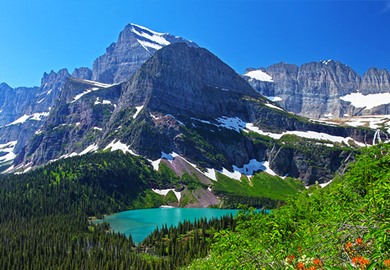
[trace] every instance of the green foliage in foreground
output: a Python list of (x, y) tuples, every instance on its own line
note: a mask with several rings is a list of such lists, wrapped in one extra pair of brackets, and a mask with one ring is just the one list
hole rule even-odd
[(225, 205), (229, 208), (237, 208), (241, 204), (250, 205), (259, 208), (266, 208), (268, 209), (275, 208), (285, 202), (289, 196), (295, 195), (300, 191), (304, 189), (304, 187), (300, 181), (290, 178), (283, 179), (277, 176), (272, 176), (264, 172), (261, 172), (254, 175), (250, 180), (245, 176), (242, 177), (240, 181), (226, 177), (225, 175), (219, 173), (217, 174), (218, 180), (214, 184), (213, 189), (216, 194), (224, 197)]
[(389, 269), (390, 263), (390, 145), (380, 145), (365, 149), (354, 164), (350, 165), (348, 172), (325, 188), (315, 186), (295, 197), (290, 199), (286, 205), (268, 215), (257, 214), (253, 212), (239, 217), (235, 231), (223, 230), (217, 234), (211, 252), (207, 258), (195, 261), (188, 269), (363, 269)]

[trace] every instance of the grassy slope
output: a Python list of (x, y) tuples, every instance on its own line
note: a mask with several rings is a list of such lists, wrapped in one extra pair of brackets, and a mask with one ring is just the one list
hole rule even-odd
[(188, 269), (389, 269), (390, 264), (390, 145), (381, 145), (366, 150), (349, 169), (347, 173), (327, 187), (322, 189), (316, 186), (289, 200), (287, 204), (271, 214), (266, 216), (253, 213), (241, 217), (235, 232), (227, 231), (222, 231), (216, 236), (210, 256), (206, 259), (194, 262)]
[(304, 189), (304, 186), (297, 180), (291, 178), (283, 179), (277, 176), (272, 176), (264, 172), (262, 172), (254, 175), (250, 180), (245, 176), (241, 177), (241, 181), (229, 178), (226, 176), (218, 173), (218, 181), (214, 183), (214, 190), (216, 193), (227, 194), (243, 195), (252, 196), (265, 197), (276, 200), (285, 200), (288, 196), (297, 194), (298, 191)]
[(233, 179), (219, 173), (217, 173), (217, 177), (218, 181), (214, 182), (213, 191), (219, 196), (224, 197), (223, 207), (228, 208), (236, 208), (241, 204), (249, 205), (258, 208), (274, 208), (282, 204), (291, 196), (298, 195), (299, 191), (304, 189), (304, 187), (300, 181), (290, 178), (283, 179), (277, 176), (272, 176), (264, 172), (259, 172), (249, 179), (244, 175), (242, 176), (240, 181)]

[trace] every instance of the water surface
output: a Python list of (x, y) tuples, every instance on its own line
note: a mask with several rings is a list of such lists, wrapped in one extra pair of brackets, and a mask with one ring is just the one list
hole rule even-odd
[(104, 221), (108, 222), (113, 231), (123, 233), (127, 236), (131, 235), (135, 243), (139, 243), (149, 235), (157, 227), (161, 228), (165, 223), (168, 227), (172, 225), (175, 226), (180, 222), (185, 220), (192, 221), (197, 220), (201, 218), (205, 218), (209, 219), (214, 218), (219, 218), (223, 216), (232, 214), (236, 216), (238, 210), (217, 209), (209, 208), (154, 208), (152, 209), (144, 209), (132, 210), (121, 212), (108, 216), (106, 216), (104, 220), (98, 220), (97, 223)]

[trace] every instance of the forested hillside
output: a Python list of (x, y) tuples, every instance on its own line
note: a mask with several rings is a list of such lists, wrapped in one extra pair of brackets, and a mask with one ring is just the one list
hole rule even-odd
[(290, 199), (286, 205), (268, 215), (257, 214), (249, 210), (248, 215), (243, 215), (238, 219), (236, 231), (222, 230), (215, 237), (216, 242), (212, 246), (211, 253), (207, 259), (194, 262), (188, 269), (340, 269), (390, 269), (390, 147), (387, 143), (364, 149), (355, 163), (351, 164), (347, 173), (343, 176), (338, 177), (327, 187), (321, 188), (317, 185)]
[[(164, 203), (165, 198), (151, 191), (151, 188), (157, 188), (172, 181), (164, 174), (155, 172), (145, 159), (136, 157), (116, 151), (98, 154), (92, 154), (58, 161), (25, 174), (4, 176), (0, 180), (0, 269), (173, 269), (207, 253), (210, 242), (206, 241), (215, 231), (226, 228), (234, 229), (234, 224), (231, 217), (208, 222), (200, 220), (196, 226), (186, 224), (177, 230), (171, 228), (154, 233), (142, 248), (136, 248), (132, 240), (118, 234), (108, 233), (109, 228), (107, 224), (93, 225), (90, 217), (129, 209), (157, 207)], [(165, 239), (165, 232), (170, 235), (175, 235), (174, 246), (169, 245)], [(184, 240), (177, 235), (186, 235), (188, 231), (195, 232), (194, 236), (188, 234)], [(149, 256), (143, 252), (147, 246)]]
[[(58, 161), (25, 174), (4, 176), (0, 180), (0, 269), (176, 269), (180, 267), (193, 269), (390, 269), (390, 202), (390, 145), (382, 144), (364, 150), (344, 176), (338, 177), (324, 189), (317, 185), (297, 193), (292, 193), (286, 204), (268, 214), (258, 213), (249, 209), (241, 213), (234, 220), (230, 217), (210, 221), (200, 220), (193, 224), (185, 222), (174, 228), (164, 227), (154, 232), (140, 246), (135, 246), (132, 240), (118, 234), (110, 233), (108, 224), (94, 225), (91, 221), (91, 217), (133, 208), (156, 207), (166, 202), (166, 198), (152, 192), (150, 188), (160, 188), (178, 184), (178, 178), (165, 171), (155, 172), (147, 160), (117, 151), (83, 156)], [(234, 185), (228, 179), (221, 180), (215, 188), (224, 194)], [(260, 175), (253, 181), (254, 187), (267, 179)], [(238, 190), (248, 189), (247, 184), (243, 182)], [(286, 184), (294, 184), (291, 179)]]

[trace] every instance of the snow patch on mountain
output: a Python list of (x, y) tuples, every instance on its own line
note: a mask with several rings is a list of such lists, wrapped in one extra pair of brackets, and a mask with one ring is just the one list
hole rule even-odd
[(169, 41), (164, 38), (165, 33), (159, 33), (151, 30), (145, 27), (134, 24), (130, 24), (132, 25), (131, 33), (132, 32), (138, 36), (137, 40), (140, 44), (143, 47), (148, 51), (149, 51), (148, 47), (149, 48), (156, 50), (158, 50), (165, 46), (169, 45), (170, 43)]
[(277, 133), (265, 132), (261, 130), (252, 123), (247, 123), (243, 121), (237, 117), (233, 118), (229, 118), (224, 116), (225, 117), (215, 119), (220, 122), (223, 127), (234, 130), (238, 132), (242, 130), (245, 132), (253, 131), (261, 135), (265, 135), (274, 139), (280, 139), (284, 135), (288, 134), (295, 135), (299, 137), (324, 141), (330, 141), (334, 143), (344, 143), (349, 146), (351, 141), (355, 144), (361, 146), (365, 146), (365, 144), (356, 141), (350, 137), (344, 137), (331, 135), (326, 133), (322, 133), (313, 131), (288, 131), (281, 133)]
[(108, 105), (112, 105), (112, 102), (109, 100), (102, 100), (101, 102), (99, 97), (97, 97), (95, 103), (94, 101), (94, 105), (101, 105), (99, 104)]
[(332, 59), (327, 59), (329, 60), (324, 60), (320, 61), (322, 64), (327, 65), (333, 61)]
[(371, 109), (378, 106), (390, 103), (390, 93), (384, 93), (372, 94), (364, 95), (361, 93), (353, 93), (340, 97), (340, 99), (351, 103), (351, 105), (357, 108)]
[(24, 115), (20, 117), (16, 120), (6, 125), (6, 126), (10, 126), (13, 125), (22, 124), (29, 120), (41, 121), (43, 118), (48, 116), (49, 114), (49, 112), (43, 112), (39, 113), (35, 113), (31, 115), (24, 114)]
[(153, 43), (141, 40), (137, 40), (141, 45), (142, 47), (148, 51), (150, 50), (147, 48), (153, 48), (151, 49), (157, 50), (161, 49), (163, 46)]
[(265, 104), (265, 105), (271, 108), (277, 109), (283, 111), (285, 111), (283, 109), (272, 104), (268, 103)]
[(17, 143), (17, 141), (11, 141), (9, 142), (4, 144), (0, 144), (0, 153), (4, 153), (4, 155), (0, 157), (0, 162), (2, 163), (14, 160), (16, 156), (16, 155), (13, 151)]
[[(233, 130), (237, 132), (241, 132), (241, 130), (245, 132), (253, 131), (261, 135), (267, 136), (272, 138), (278, 140), (283, 136), (288, 134), (295, 135), (299, 137), (318, 140), (323, 141), (329, 141), (335, 143), (343, 143), (347, 145), (352, 145), (365, 146), (365, 144), (356, 141), (350, 137), (344, 137), (331, 135), (326, 133), (322, 133), (313, 131), (287, 131), (282, 133), (278, 133), (266, 132), (257, 127), (252, 123), (248, 123), (242, 120), (238, 117), (231, 117), (223, 116), (215, 120), (221, 124), (215, 124), (205, 120), (197, 119), (193, 118), (193, 120), (196, 120), (206, 124), (209, 124)], [(275, 106), (276, 109), (282, 109)], [(265, 104), (268, 105), (273, 105), (271, 104)]]
[(256, 173), (254, 172), (263, 171), (273, 176), (277, 176), (277, 175), (269, 166), (269, 162), (267, 161), (257, 161), (256, 159), (252, 159), (248, 162), (250, 163), (245, 164), (241, 167), (239, 167), (235, 165), (231, 166), (233, 167), (233, 171), (230, 171), (225, 168), (222, 168), (222, 170), (216, 170), (212, 168), (207, 168), (206, 172), (203, 173), (209, 178), (215, 181), (217, 181), (216, 172), (220, 173), (232, 179), (236, 180), (241, 181), (241, 178), (242, 174), (251, 177)]
[(98, 146), (97, 144), (93, 144), (91, 145), (86, 148), (81, 152), (80, 151), (79, 155), (83, 155), (89, 153), (96, 152), (98, 150)]
[(251, 159), (248, 164), (244, 164), (242, 168), (236, 167), (238, 166), (233, 165), (233, 170), (239, 172), (248, 176), (252, 176), (255, 172), (260, 171), (264, 171), (271, 175), (275, 176), (277, 175), (274, 171), (270, 169), (268, 161), (264, 161), (262, 162), (258, 161), (255, 159)]
[[(131, 25), (133, 26), (131, 31), (137, 35), (160, 45), (165, 46), (170, 44), (170, 42), (165, 39), (164, 36), (167, 33), (161, 33), (154, 31), (142, 26), (134, 24)], [(140, 30), (142, 31), (137, 31)]]
[(276, 96), (263, 96), (265, 97), (271, 101), (274, 102), (278, 102), (284, 100), (280, 97)]
[(252, 81), (254, 79), (260, 81), (270, 82), (274, 82), (272, 77), (270, 75), (259, 69), (260, 70), (254, 70), (247, 72), (247, 73), (243, 75), (251, 78)]
[(133, 116), (134, 120), (136, 118), (142, 109), (143, 109), (144, 105), (140, 105), (142, 106), (138, 106), (134, 107), (136, 108), (136, 111), (134, 115)]
[(15, 125), (23, 123), (27, 121), (31, 116), (30, 116), (26, 114), (25, 114), (16, 120), (6, 125), (7, 126)]
[(76, 102), (78, 100), (83, 96), (89, 93), (107, 88), (108, 88), (114, 85), (115, 84), (107, 84), (94, 81), (86, 80), (79, 80), (82, 82), (90, 84), (90, 85), (94, 87), (88, 89), (81, 93), (75, 96), (71, 102), (72, 103)]
[(114, 139), (113, 141), (104, 148), (104, 150), (108, 150), (109, 148), (113, 153), (113, 151), (120, 150), (124, 153), (129, 153), (135, 156), (139, 156), (131, 150), (127, 145), (123, 143), (119, 140)]
[(239, 130), (245, 129), (246, 123), (239, 118), (237, 117), (231, 118), (233, 117), (222, 116), (222, 117), (215, 119), (221, 124), (216, 126), (218, 126), (233, 130), (239, 132), (241, 131)]
[(101, 131), (102, 133), (103, 129), (99, 127), (94, 127), (91, 129), (99, 131)]
[[(161, 157), (159, 159), (152, 161), (154, 160), (149, 160), (149, 161), (152, 165), (154, 169), (154, 170), (158, 171), (159, 169), (159, 165), (162, 159), (164, 159), (168, 160), (171, 164), (175, 158), (175, 157), (179, 156), (178, 154), (174, 152), (170, 153), (166, 153), (161, 151)], [(188, 161), (183, 158), (184, 160), (188, 162)]]
[(152, 191), (160, 195), (166, 196), (167, 195), (169, 191), (173, 191), (178, 201), (180, 201), (181, 197), (181, 192), (178, 192), (173, 189), (152, 189)]
[(165, 159), (171, 162), (175, 159), (175, 157), (179, 156), (178, 154), (174, 152), (170, 153), (161, 152), (161, 159)]

